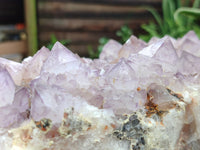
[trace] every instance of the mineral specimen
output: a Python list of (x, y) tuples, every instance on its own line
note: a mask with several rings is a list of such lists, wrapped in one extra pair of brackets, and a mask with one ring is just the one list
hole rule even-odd
[(5, 150), (200, 150), (200, 144), (200, 51), (200, 41), (193, 31), (189, 31), (183, 38), (177, 39), (167, 36), (160, 39), (154, 37), (147, 43), (133, 36), (123, 45), (111, 39), (104, 47), (99, 59), (92, 60), (87, 58), (82, 58), (72, 52), (57, 41), (51, 51), (44, 47), (40, 50), (32, 57), (25, 58), (22, 63), (17, 63), (1, 58), (0, 59), (0, 149)]

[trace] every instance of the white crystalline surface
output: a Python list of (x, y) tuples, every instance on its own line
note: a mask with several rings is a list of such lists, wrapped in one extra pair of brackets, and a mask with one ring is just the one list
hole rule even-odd
[(5, 150), (200, 150), (200, 55), (200, 41), (192, 30), (182, 38), (176, 40), (171, 37), (166, 36), (161, 39), (152, 38), (148, 44), (134, 36), (133, 36), (123, 45), (111, 39), (104, 47), (99, 59), (92, 60), (87, 58), (82, 58), (72, 52), (57, 41), (51, 51), (44, 47), (39, 50), (34, 56), (24, 59), (22, 63), (17, 63), (1, 58), (0, 59), (0, 149)]

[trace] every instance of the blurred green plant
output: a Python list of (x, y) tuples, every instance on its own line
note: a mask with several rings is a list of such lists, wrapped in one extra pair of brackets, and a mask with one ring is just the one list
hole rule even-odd
[[(153, 16), (156, 22), (151, 21), (149, 24), (145, 24), (141, 25), (141, 28), (145, 30), (148, 34), (140, 35), (139, 34), (139, 38), (147, 42), (153, 37), (158, 37), (160, 38), (166, 35), (168, 35), (175, 38), (181, 37), (191, 30), (194, 30), (198, 37), (200, 38), (200, 28), (198, 24), (197, 19), (199, 19), (200, 15), (200, 10), (199, 8), (200, 4), (200, 0), (196, 0), (192, 1), (193, 3), (191, 7), (188, 7), (192, 4), (190, 0), (162, 0), (162, 16), (153, 8), (152, 7), (148, 7), (146, 8)], [(123, 45), (133, 33), (131, 29), (126, 25), (123, 25), (116, 33), (116, 35), (120, 37), (120, 41)], [(99, 41), (99, 45), (96, 52), (95, 52), (91, 46), (88, 46), (88, 49), (90, 58), (98, 58), (100, 53), (101, 53), (103, 46), (108, 42), (108, 38), (102, 37)]]
[(118, 36), (121, 38), (120, 41), (123, 45), (130, 37), (133, 33), (132, 29), (126, 25), (124, 25), (120, 28), (121, 29), (117, 31), (116, 34)]
[[(88, 48), (89, 57), (93, 59), (98, 58), (100, 54), (103, 49), (103, 47), (109, 40), (109, 38), (105, 37), (101, 37), (99, 40), (99, 44), (96, 51), (94, 51), (93, 47), (89, 45)], [(133, 32), (127, 25), (123, 25), (116, 33), (117, 36), (120, 37), (120, 41), (123, 45), (126, 42), (133, 33)]]
[(90, 45), (89, 44), (88, 49), (89, 57), (93, 59), (98, 58), (103, 48), (103, 46), (110, 40), (106, 37), (101, 37), (99, 40), (99, 44), (97, 48), (97, 51), (94, 51), (92, 46)]
[[(194, 0), (192, 8), (188, 8), (186, 9), (183, 7), (191, 5), (189, 0), (182, 1), (184, 0), (163, 0), (162, 3), (162, 10), (163, 16), (161, 17), (157, 11), (153, 8), (147, 8), (147, 10), (151, 12), (156, 22), (157, 23), (151, 22), (148, 24), (143, 24), (141, 27), (149, 34), (144, 35), (140, 35), (139, 38), (143, 39), (144, 41), (148, 41), (153, 37), (162, 37), (166, 35), (169, 35), (175, 38), (181, 37), (189, 31), (193, 29), (200, 38), (200, 30), (196, 21), (193, 17), (187, 17), (192, 14), (193, 14), (193, 16), (198, 14), (197, 10), (198, 6), (199, 8), (200, 0)], [(182, 14), (187, 14), (187, 16), (185, 15), (179, 15)], [(190, 10), (190, 11), (187, 10), (191, 9)]]
[[(183, 7), (178, 9), (177, 9), (174, 15), (174, 18), (177, 24), (182, 24), (182, 20), (181, 17), (183, 16), (187, 16), (188, 18), (189, 19), (194, 22), (198, 21), (200, 18), (200, 9), (198, 8)], [(198, 25), (194, 25), (193, 28), (194, 32), (195, 31), (199, 38), (200, 38), (200, 27)]]
[(198, 8), (183, 7), (178, 9), (177, 9), (174, 15), (175, 21), (179, 23), (181, 23), (182, 20), (180, 20), (180, 15), (184, 15), (187, 16), (195, 18), (193, 19), (198, 19), (200, 16), (200, 9)]
[[(47, 46), (48, 49), (51, 50), (53, 46), (58, 40), (54, 34), (52, 34), (50, 38), (50, 42)], [(60, 40), (59, 42), (64, 45), (68, 45), (71, 41), (72, 40)]]

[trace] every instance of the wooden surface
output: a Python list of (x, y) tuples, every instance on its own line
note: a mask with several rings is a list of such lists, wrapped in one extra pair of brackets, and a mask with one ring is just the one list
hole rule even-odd
[(17, 53), (21, 54), (25, 54), (27, 51), (27, 44), (26, 40), (21, 40), (23, 41), (9, 41), (0, 43), (0, 55), (11, 54), (17, 54)]
[(137, 35), (142, 32), (140, 25), (147, 22), (153, 18), (151, 14), (144, 7), (150, 6), (154, 7), (161, 12), (161, 4), (162, 0), (38, 0), (38, 31), (39, 43), (40, 47), (47, 44), (50, 39), (51, 34), (53, 34), (60, 40), (66, 39), (70, 39), (72, 41), (68, 47), (73, 51), (78, 53), (83, 56), (87, 54), (87, 47), (90, 45), (95, 48), (98, 44), (99, 37), (105, 36), (109, 38), (119, 39), (115, 34), (116, 31), (120, 29), (121, 26), (126, 24), (133, 29), (134, 34)]

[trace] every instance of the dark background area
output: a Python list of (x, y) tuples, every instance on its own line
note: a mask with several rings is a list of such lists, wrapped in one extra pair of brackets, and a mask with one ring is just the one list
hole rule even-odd
[(0, 25), (10, 24), (23, 23), (24, 21), (24, 11), (23, 0), (0, 0)]

